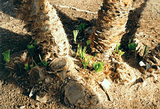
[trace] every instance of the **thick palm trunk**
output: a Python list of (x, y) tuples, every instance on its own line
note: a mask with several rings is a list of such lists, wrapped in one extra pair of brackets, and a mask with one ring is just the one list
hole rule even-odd
[(26, 26), (28, 29), (32, 34), (33, 39), (35, 39), (36, 40), (38, 45), (42, 47), (43, 53), (45, 54), (45, 58), (46, 62), (49, 58), (53, 58), (53, 56), (59, 57), (63, 56), (67, 56), (69, 53), (69, 44), (66, 33), (65, 32), (62, 24), (57, 14), (56, 9), (51, 6), (47, 0), (14, 0), (14, 4), (16, 5), (19, 10), (19, 15), (18, 13), (20, 19), (24, 20), (27, 25)]
[[(48, 66), (51, 71), (55, 73), (58, 71), (62, 71), (63, 72), (59, 75), (62, 80), (64, 79), (67, 71), (73, 70), (74, 66), (74, 62), (73, 61), (69, 55), (69, 51), (70, 47), (67, 37), (62, 24), (57, 14), (56, 9), (52, 7), (53, 6), (49, 4), (48, 0), (13, 0), (18, 12), (18, 17), (25, 22), (26, 26), (25, 26), (32, 35), (32, 40), (33, 38), (36, 42), (36, 51), (40, 52), (38, 53), (36, 52), (34, 56), (32, 58), (39, 60), (43, 54), (42, 60), (47, 62)], [(29, 73), (32, 77), (32, 69), (31, 72)]]
[(90, 40), (91, 38), (91, 47), (93, 51), (108, 52), (112, 52), (115, 47), (120, 41), (122, 37), (125, 32), (125, 27), (128, 17), (129, 11), (131, 8), (132, 4), (132, 0), (103, 0), (103, 5), (99, 11), (98, 13), (98, 17), (97, 24), (95, 29), (95, 33), (91, 35)]

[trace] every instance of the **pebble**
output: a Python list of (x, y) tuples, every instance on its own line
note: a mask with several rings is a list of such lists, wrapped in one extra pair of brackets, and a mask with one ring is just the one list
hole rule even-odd
[(12, 28), (15, 28), (14, 24), (13, 26), (12, 24)]
[(13, 17), (8, 18), (11, 20), (13, 20)]
[(147, 70), (150, 69), (151, 65), (148, 63), (146, 63), (146, 68)]
[(30, 92), (29, 97), (32, 97), (33, 96), (35, 92), (34, 93), (34, 88), (33, 86)]
[(45, 78), (45, 83), (48, 83), (46, 84), (51, 83), (54, 81), (53, 78), (49, 77)]
[(141, 66), (146, 66), (144, 62), (142, 61), (140, 61), (139, 64)]
[(21, 106), (20, 109), (25, 109), (25, 106)]
[(37, 94), (36, 96), (36, 100), (41, 102), (42, 103), (46, 103), (49, 98), (49, 97), (45, 95), (44, 97), (39, 97)]
[(107, 79), (105, 79), (101, 82), (98, 83), (101, 84), (101, 85), (105, 91), (108, 89), (111, 84)]

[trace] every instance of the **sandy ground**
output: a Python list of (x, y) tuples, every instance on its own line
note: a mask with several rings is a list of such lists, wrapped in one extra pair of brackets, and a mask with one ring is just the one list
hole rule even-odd
[[(47, 104), (40, 103), (32, 98), (29, 98), (27, 94), (23, 94), (21, 88), (18, 84), (14, 79), (6, 77), (7, 73), (4, 69), (4, 63), (3, 58), (1, 54), (5, 51), (9, 49), (11, 50), (11, 54), (17, 55), (19, 51), (25, 50), (31, 39), (29, 35), (23, 27), (23, 21), (16, 18), (14, 7), (11, 0), (0, 0), (0, 109), (14, 109), (18, 108), (25, 109), (25, 108), (32, 109), (36, 108), (45, 109), (43, 108), (50, 109), (66, 109), (70, 107), (65, 106), (62, 102), (57, 99), (51, 103)], [(131, 87), (128, 85), (122, 85), (112, 84), (112, 88), (107, 91), (110, 96), (111, 101), (106, 101), (106, 109), (110, 108), (113, 109), (160, 109), (160, 82), (155, 83), (149, 78), (146, 85), (139, 83)], [(137, 24), (134, 29), (131, 27), (129, 28), (135, 30), (137, 39), (139, 39), (143, 45), (148, 45), (151, 50), (160, 42), (160, 0), (149, 0), (145, 2), (142, 0), (136, 0), (136, 3), (134, 4), (135, 12), (132, 16), (136, 16), (131, 20)], [(62, 1), (57, 0), (51, 1), (49, 2), (56, 8), (64, 26), (66, 32), (69, 38), (73, 38), (72, 31), (81, 23), (85, 23), (91, 26), (95, 24), (95, 20), (97, 17), (97, 12), (102, 4), (102, 0), (77, 0), (79, 1), (73, 0), (60, 0)], [(127, 62), (129, 65), (136, 69), (132, 62), (133, 59), (130, 58)], [(146, 4), (141, 8), (141, 2)], [(160, 80), (160, 77), (157, 78)]]

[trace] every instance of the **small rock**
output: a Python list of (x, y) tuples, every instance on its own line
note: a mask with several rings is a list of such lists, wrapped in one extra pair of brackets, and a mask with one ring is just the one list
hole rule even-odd
[(106, 79), (104, 79), (103, 82), (99, 82), (99, 83), (103, 88), (105, 91), (108, 89), (111, 83)]
[(33, 96), (35, 92), (34, 93), (34, 88), (33, 86), (30, 92), (29, 97), (32, 97)]
[(68, 83), (65, 89), (65, 96), (69, 101), (71, 104), (77, 104), (78, 101), (82, 99), (81, 98), (85, 96), (84, 91), (84, 89), (81, 84), (79, 84), (75, 82), (71, 82), (73, 81), (69, 82), (69, 85)]
[(46, 103), (49, 98), (50, 97), (46, 95), (43, 97), (39, 97), (37, 94), (36, 96), (36, 100), (41, 102), (42, 103)]
[(143, 87), (145, 87), (147, 83), (145, 80), (143, 83)]
[(63, 69), (66, 65), (66, 60), (63, 58), (56, 58), (58, 59), (54, 59), (50, 64), (52, 71), (59, 71)]
[(13, 20), (13, 17), (10, 17), (10, 20)]
[(20, 109), (25, 109), (25, 106), (21, 106)]
[(53, 78), (49, 77), (45, 78), (45, 83), (48, 83), (46, 84), (51, 83), (54, 81)]
[(76, 106), (82, 108), (87, 108), (91, 106), (93, 106), (93, 107), (99, 103), (99, 98), (97, 94), (92, 92), (93, 90), (92, 91), (88, 90), (88, 88), (80, 83), (74, 81), (70, 81), (65, 87), (65, 96), (64, 100), (65, 104), (70, 104), (74, 106)]
[(148, 71), (151, 67), (152, 66), (148, 63), (146, 63), (146, 68)]
[(140, 61), (139, 64), (141, 67), (144, 66), (146, 66), (144, 62), (142, 61)]

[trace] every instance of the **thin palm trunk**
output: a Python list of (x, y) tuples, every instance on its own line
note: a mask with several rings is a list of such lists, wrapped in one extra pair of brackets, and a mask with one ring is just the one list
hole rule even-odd
[(125, 32), (125, 27), (127, 22), (129, 11), (131, 8), (132, 4), (132, 0), (103, 0), (103, 5), (99, 11), (98, 13), (98, 17), (97, 24), (95, 29), (95, 33), (90, 36), (91, 42), (91, 47), (94, 53), (95, 51), (99, 52), (107, 52), (109, 53), (113, 51), (115, 47), (120, 41), (122, 37)]

